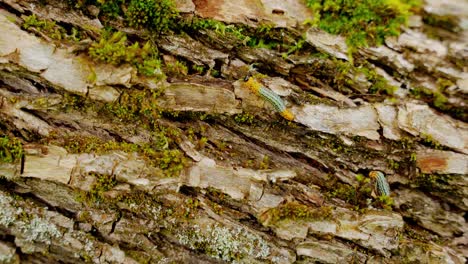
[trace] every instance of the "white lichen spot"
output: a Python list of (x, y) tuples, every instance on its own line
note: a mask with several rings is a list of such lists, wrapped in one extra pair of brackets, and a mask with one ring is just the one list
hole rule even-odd
[(151, 212), (154, 219), (160, 219), (162, 216), (162, 207), (160, 206), (151, 206), (150, 211)]
[(128, 204), (129, 208), (132, 210), (134, 210), (138, 208), (138, 205), (136, 203), (132, 202)]
[(11, 224), (16, 220), (16, 210), (10, 204), (14, 201), (11, 197), (3, 195), (0, 195), (0, 209), (1, 207), (0, 214), (0, 225), (3, 226), (7, 227)]
[(40, 218), (34, 217), (30, 222), (30, 223), (25, 225), (21, 227), (22, 231), (26, 234), (26, 240), (32, 242), (42, 242), (47, 244), (51, 243), (50, 239), (62, 237), (62, 235), (55, 225), (50, 223), (45, 220)]
[(260, 236), (253, 234), (242, 228), (232, 229), (217, 224), (203, 229), (196, 225), (192, 228), (187, 229), (178, 235), (179, 242), (193, 250), (202, 251), (211, 256), (226, 261), (230, 261), (234, 263), (241, 259), (250, 257), (264, 259), (268, 257), (270, 253), (270, 248), (266, 242)]
[(88, 239), (87, 240), (86, 238), (85, 243), (84, 249), (86, 253), (92, 253), (95, 247), (94, 242)]
[(56, 226), (45, 219), (35, 216), (31, 220), (31, 216), (21, 208), (16, 205), (14, 199), (3, 192), (0, 192), (0, 226), (4, 226), (7, 227), (12, 225), (22, 231), (26, 240), (30, 242), (40, 242), (50, 244), (52, 239), (61, 237), (62, 235)]
[(170, 263), (170, 259), (168, 258), (164, 258), (166, 257), (162, 258), (159, 260), (158, 260), (157, 264), (166, 264)]
[(12, 254), (0, 254), (0, 263), (10, 263), (13, 259), (15, 255), (13, 254), (15, 253), (10, 253)]
[(12, 247), (7, 246), (7, 245), (0, 242), (0, 263), (13, 263), (13, 262), (15, 255), (15, 249)]

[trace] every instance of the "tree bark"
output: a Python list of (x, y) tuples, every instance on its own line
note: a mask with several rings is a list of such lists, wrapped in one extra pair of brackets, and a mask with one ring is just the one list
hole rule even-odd
[[(329, 263), (465, 263), (467, 258), (468, 160), (468, 130), (466, 111), (468, 88), (468, 31), (462, 26), (468, 15), (466, 3), (428, 1), (396, 38), (388, 38), (383, 46), (359, 48), (350, 56), (344, 38), (316, 29), (290, 25), (309, 15), (301, 0), (285, 4), (288, 13), (298, 5), (297, 18), (271, 18), (286, 11), (279, 10), (263, 16), (269, 9), (266, 3), (259, 12), (249, 0), (237, 10), (223, 11), (230, 3), (213, 4), (207, 1), (176, 1), (181, 17), (192, 22), (201, 17), (223, 20), (221, 28), (186, 28), (160, 33), (125, 26), (124, 17), (108, 19), (93, 4), (76, 9), (61, 1), (1, 0), (0, 9), (0, 263)], [(141, 56), (145, 43), (158, 50), (167, 78), (143, 75), (144, 61), (113, 63), (93, 59), (89, 48), (98, 46), (105, 24), (127, 34), (126, 43), (139, 43), (135, 57)], [(263, 20), (274, 19), (269, 41), (282, 44), (274, 48), (248, 44)], [(381, 171), (390, 185), (390, 196), (380, 196), (370, 171)], [(254, 65), (252, 81), (274, 93), (266, 100), (250, 90), (245, 78)], [(285, 119), (270, 102), (279, 100), (295, 117)], [(256, 9), (259, 21), (237, 19)], [(430, 18), (449, 18), (452, 24), (436, 23)]]

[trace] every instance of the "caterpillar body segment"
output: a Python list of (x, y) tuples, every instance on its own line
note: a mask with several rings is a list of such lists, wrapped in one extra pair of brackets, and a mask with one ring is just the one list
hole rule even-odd
[(285, 104), (283, 100), (275, 93), (269, 89), (264, 87), (258, 82), (253, 79), (255, 78), (252, 78), (246, 77), (245, 82), (245, 84), (251, 91), (260, 96), (271, 104), (276, 111), (284, 118), (290, 121), (294, 120), (294, 115), (291, 111), (287, 109)]
[(245, 82), (244, 84), (253, 92), (258, 95), (259, 93), (260, 88), (262, 88), (261, 84), (256, 81), (252, 78), (246, 77)]
[(385, 176), (382, 172), (378, 171), (371, 171), (369, 174), (369, 176), (375, 180), (375, 187), (376, 191), (380, 196), (383, 195), (390, 196), (390, 187), (387, 181)]
[(282, 112), (280, 112), (280, 115), (284, 118), (290, 121), (293, 121), (295, 117), (293, 113), (290, 110), (286, 109)]
[(291, 121), (294, 120), (294, 116), (292, 112), (286, 108), (286, 106), (281, 98), (275, 93), (267, 88), (261, 87), (259, 91), (259, 95), (266, 100), (271, 103), (271, 104), (280, 115), (284, 118)]
[(271, 104), (277, 112), (282, 113), (285, 109), (286, 111), (286, 107), (283, 101), (277, 94), (270, 90), (264, 87), (261, 87), (258, 94), (264, 99), (269, 102), (271, 103)]

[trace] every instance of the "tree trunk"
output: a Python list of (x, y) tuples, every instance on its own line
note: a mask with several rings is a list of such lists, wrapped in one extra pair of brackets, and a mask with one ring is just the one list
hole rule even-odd
[[(1, 0), (0, 14), (0, 263), (339, 263), (465, 263), (467, 258), (468, 160), (468, 127), (467, 122), (468, 68), (468, 4), (464, 1), (427, 1), (409, 20), (399, 37), (387, 37), (383, 46), (350, 48), (344, 38), (301, 23), (313, 15), (301, 0), (280, 4), (273, 1), (175, 1), (179, 13), (173, 15), (163, 1), (156, 1), (162, 18), (151, 12), (139, 17), (150, 1), (70, 1)], [(376, 185), (388, 181), (391, 195)], [(158, 18), (157, 27), (145, 21)]]

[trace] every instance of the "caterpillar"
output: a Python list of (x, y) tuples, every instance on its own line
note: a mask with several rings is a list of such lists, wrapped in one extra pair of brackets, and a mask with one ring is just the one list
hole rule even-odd
[(294, 115), (291, 111), (287, 109), (285, 104), (281, 98), (275, 93), (269, 89), (264, 87), (258, 82), (251, 77), (247, 76), (244, 80), (246, 85), (251, 91), (260, 96), (271, 104), (278, 113), (284, 118), (290, 121), (294, 120)]
[(390, 187), (387, 181), (385, 176), (382, 172), (378, 171), (371, 171), (369, 174), (370, 177), (375, 180), (375, 187), (376, 191), (379, 196), (383, 195), (390, 196)]

